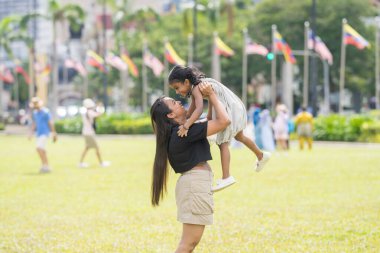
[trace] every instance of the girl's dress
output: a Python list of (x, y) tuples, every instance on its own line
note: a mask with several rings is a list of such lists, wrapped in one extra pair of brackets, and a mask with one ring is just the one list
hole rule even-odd
[[(226, 142), (230, 142), (236, 135), (240, 131), (244, 130), (247, 124), (247, 114), (246, 109), (243, 103), (240, 98), (236, 96), (233, 92), (221, 83), (211, 78), (202, 78), (201, 81), (210, 83), (219, 100), (224, 106), (231, 122), (229, 126), (223, 131), (218, 133), (216, 139), (216, 144), (219, 145)], [(213, 118), (215, 117), (215, 113), (213, 109)]]

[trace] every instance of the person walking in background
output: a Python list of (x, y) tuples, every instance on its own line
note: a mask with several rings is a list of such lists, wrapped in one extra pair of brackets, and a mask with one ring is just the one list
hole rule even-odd
[(88, 167), (88, 163), (84, 163), (84, 159), (89, 149), (95, 148), (96, 154), (99, 162), (102, 167), (107, 167), (110, 165), (110, 161), (103, 161), (100, 152), (96, 139), (96, 132), (95, 130), (96, 126), (95, 122), (96, 118), (103, 114), (97, 109), (95, 102), (91, 99), (87, 98), (87, 99), (83, 100), (83, 106), (86, 110), (82, 115), (82, 134), (85, 140), (85, 148), (81, 156), (79, 166), (80, 168), (84, 168)]
[(252, 120), (254, 127), (254, 135), (255, 139), (254, 140), (256, 144), (260, 149), (264, 149), (263, 142), (262, 134), (262, 130), (261, 117), (260, 118), (261, 112), (261, 107), (257, 105), (254, 108), (253, 113)]
[(262, 109), (264, 110), (260, 113), (260, 117), (259, 126), (261, 130), (261, 136), (263, 149), (271, 152), (275, 150), (275, 146), (273, 134), (273, 123), (272, 118), (268, 109)]
[(175, 173), (181, 174), (177, 181), (175, 191), (175, 196), (177, 208), (177, 220), (183, 224), (182, 230), (182, 234), (176, 253), (185, 253), (193, 252), (195, 248), (201, 240), (206, 225), (213, 225), (214, 203), (212, 189), (213, 174), (208, 161), (212, 159), (209, 144), (207, 137), (224, 130), (230, 123), (228, 115), (224, 107), (217, 97), (210, 84), (201, 83), (198, 88), (204, 96), (208, 96), (215, 112), (215, 118), (208, 121), (198, 122), (191, 125), (188, 130), (186, 138), (182, 138), (177, 134), (179, 127), (186, 123), (186, 116), (187, 112), (180, 102), (168, 97), (162, 97), (157, 99), (152, 106), (150, 112), (152, 124), (156, 138), (156, 147), (153, 168), (153, 173), (151, 189), (151, 202), (153, 206), (159, 206), (160, 200), (164, 197), (167, 187), (167, 180), (169, 175), (168, 166), (168, 160)]
[(304, 141), (306, 140), (309, 150), (311, 150), (313, 141), (312, 135), (313, 121), (313, 115), (306, 111), (306, 107), (302, 107), (302, 111), (298, 113), (295, 119), (295, 123), (297, 128), (297, 132), (299, 141), (299, 146), (302, 151), (304, 147)]
[(288, 148), (287, 142), (289, 138), (288, 119), (289, 119), (287, 107), (283, 104), (279, 104), (276, 108), (277, 115), (276, 116), (273, 126), (277, 148), (281, 150), (287, 150)]
[(46, 147), (47, 142), (49, 138), (50, 132), (53, 138), (53, 142), (57, 142), (57, 135), (49, 110), (45, 107), (43, 107), (43, 101), (37, 97), (33, 97), (29, 105), (29, 107), (33, 110), (32, 115), (32, 120), (31, 131), (29, 135), (29, 139), (31, 139), (34, 133), (36, 137), (36, 149), (41, 161), (42, 165), (40, 169), (40, 173), (47, 173), (51, 172), (51, 168), (50, 168), (47, 156)]
[[(219, 191), (237, 182), (234, 177), (230, 175), (230, 156), (229, 145), (233, 137), (241, 142), (253, 152), (257, 158), (257, 162), (254, 166), (257, 172), (263, 169), (264, 166), (270, 157), (270, 153), (261, 151), (254, 142), (242, 132), (247, 124), (247, 112), (244, 104), (233, 92), (224, 85), (217, 81), (211, 78), (205, 78), (204, 74), (194, 67), (175, 66), (170, 73), (168, 79), (170, 87), (178, 94), (183, 97), (191, 97), (191, 103), (187, 115), (187, 120), (179, 127), (178, 134), (181, 137), (186, 137), (189, 128), (201, 115), (203, 111), (203, 98), (198, 86), (201, 83), (210, 83), (218, 99), (226, 109), (231, 123), (224, 131), (217, 134), (216, 141), (221, 153), (222, 173), (222, 179), (217, 180), (217, 184), (212, 191)], [(211, 119), (214, 117), (211, 102), (209, 105), (207, 119)]]

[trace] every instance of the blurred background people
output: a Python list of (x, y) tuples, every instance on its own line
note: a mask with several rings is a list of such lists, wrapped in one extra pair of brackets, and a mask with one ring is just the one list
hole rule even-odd
[(295, 119), (295, 123), (297, 128), (297, 132), (299, 141), (299, 146), (302, 151), (304, 147), (304, 141), (306, 140), (309, 150), (311, 150), (313, 141), (312, 135), (313, 121), (313, 115), (306, 111), (306, 107), (302, 107), (302, 111), (298, 113)]
[(83, 106), (86, 110), (82, 115), (82, 134), (85, 140), (85, 148), (81, 156), (79, 166), (81, 168), (85, 168), (89, 165), (83, 161), (89, 149), (95, 148), (96, 154), (99, 162), (102, 167), (108, 167), (111, 163), (108, 161), (103, 161), (96, 139), (96, 118), (103, 114), (97, 108), (95, 103), (92, 99), (88, 98), (83, 100)]
[(47, 173), (51, 171), (51, 169), (49, 166), (46, 149), (46, 145), (49, 138), (51, 132), (54, 143), (57, 139), (57, 134), (55, 130), (53, 120), (52, 122), (51, 116), (49, 110), (45, 107), (43, 107), (43, 101), (37, 97), (33, 97), (29, 105), (32, 110), (33, 110), (32, 115), (32, 120), (31, 131), (29, 135), (29, 139), (31, 139), (34, 133), (36, 137), (36, 149), (41, 161), (42, 165), (40, 169), (40, 173)]

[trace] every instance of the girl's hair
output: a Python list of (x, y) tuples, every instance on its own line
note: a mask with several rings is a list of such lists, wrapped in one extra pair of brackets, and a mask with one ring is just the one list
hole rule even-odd
[(152, 181), (151, 196), (151, 202), (153, 206), (158, 206), (160, 200), (164, 197), (164, 193), (168, 190), (166, 186), (168, 175), (168, 145), (172, 127), (175, 123), (170, 119), (166, 115), (172, 112), (164, 102), (164, 97), (159, 97), (154, 103), (151, 108), (150, 113), (152, 125), (154, 132), (156, 136), (156, 149), (154, 162), (153, 169)]
[(171, 84), (175, 82), (184, 82), (186, 78), (187, 79), (189, 80), (192, 85), (197, 85), (202, 81), (199, 79), (207, 77), (205, 75), (205, 74), (200, 71), (195, 67), (188, 67), (177, 65), (170, 71), (168, 78), (169, 84)]

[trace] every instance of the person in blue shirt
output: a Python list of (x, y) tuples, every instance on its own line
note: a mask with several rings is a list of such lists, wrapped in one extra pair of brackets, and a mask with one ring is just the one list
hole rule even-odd
[(43, 101), (37, 97), (33, 97), (29, 105), (33, 111), (32, 116), (32, 121), (31, 132), (28, 139), (31, 139), (34, 132), (36, 139), (36, 149), (42, 163), (42, 165), (40, 169), (40, 173), (47, 173), (51, 171), (47, 158), (46, 147), (47, 140), (48, 140), (51, 132), (54, 143), (57, 139), (57, 136), (51, 116), (49, 110), (43, 106)]

